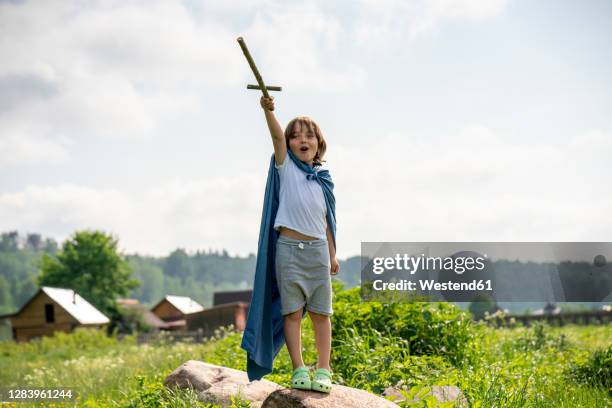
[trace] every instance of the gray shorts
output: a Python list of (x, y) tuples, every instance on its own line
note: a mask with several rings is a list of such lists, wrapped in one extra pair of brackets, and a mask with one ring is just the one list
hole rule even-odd
[(325, 315), (333, 315), (329, 251), (327, 240), (320, 239), (312, 240), (299, 240), (283, 236), (279, 236), (276, 247), (276, 257), (275, 261), (276, 277), (281, 299), (281, 314), (285, 315), (301, 309), (306, 305), (306, 310)]

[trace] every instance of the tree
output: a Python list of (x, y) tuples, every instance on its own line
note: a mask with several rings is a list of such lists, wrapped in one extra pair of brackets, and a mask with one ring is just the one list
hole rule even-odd
[(16, 288), (16, 305), (20, 307), (26, 303), (36, 292), (38, 287), (35, 276), (31, 276), (26, 279), (17, 283)]
[(492, 313), (498, 310), (499, 308), (495, 300), (490, 296), (486, 294), (476, 294), (473, 299), (469, 306), (469, 310), (472, 314), (476, 320), (480, 320), (484, 318), (485, 313)]
[(84, 230), (75, 232), (69, 239), (64, 242), (55, 258), (45, 253), (41, 260), (41, 273), (38, 284), (73, 289), (102, 312), (114, 320), (120, 316), (115, 298), (126, 296), (130, 290), (138, 286), (141, 282), (131, 278), (131, 267), (121, 256), (117, 250), (118, 239), (99, 231)]
[(42, 249), (42, 238), (40, 234), (36, 233), (29, 233), (26, 237), (26, 247), (35, 252), (36, 252)]
[(164, 277), (162, 269), (148, 260), (137, 255), (135, 256), (129, 256), (128, 260), (133, 270), (134, 276), (142, 282), (141, 286), (132, 292), (132, 296), (140, 300), (144, 303), (154, 303), (164, 296)]
[(0, 237), (0, 251), (16, 251), (19, 247), (19, 235), (17, 231), (11, 231), (7, 233), (2, 233)]
[(136, 332), (151, 332), (154, 328), (145, 321), (144, 316), (146, 309), (141, 305), (134, 307), (128, 307), (120, 305), (118, 307), (122, 318), (117, 322), (118, 332), (122, 333), (133, 334)]
[(58, 246), (56, 241), (54, 239), (50, 238), (46, 238), (43, 245), (43, 250), (51, 254), (56, 254), (58, 250)]
[(179, 248), (172, 252), (167, 259), (164, 268), (165, 273), (170, 276), (174, 277), (178, 277), (184, 279), (189, 276), (193, 275), (193, 267), (189, 256), (183, 249)]
[(3, 277), (5, 276), (0, 275), (0, 314), (8, 313), (13, 311), (13, 302), (9, 282)]

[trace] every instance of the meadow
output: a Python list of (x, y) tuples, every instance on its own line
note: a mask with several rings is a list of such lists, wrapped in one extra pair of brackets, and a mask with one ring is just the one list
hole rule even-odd
[[(381, 394), (384, 389), (401, 381), (409, 387), (408, 395), (425, 394), (432, 385), (454, 385), (460, 388), (471, 407), (604, 407), (612, 405), (612, 329), (611, 325), (550, 327), (543, 325), (530, 327), (498, 328), (485, 322), (474, 323), (468, 314), (447, 303), (363, 303), (359, 301), (358, 289), (345, 290), (335, 287), (334, 298), (332, 369), (335, 375), (335, 382)], [(70, 334), (63, 333), (26, 343), (0, 342), (0, 382), (1, 386), (70, 387), (79, 395), (71, 405), (89, 407), (214, 407), (198, 401), (191, 390), (169, 391), (163, 385), (163, 381), (170, 372), (187, 360), (194, 359), (244, 370), (246, 364), (244, 351), (240, 349), (241, 334), (227, 328), (201, 344), (174, 343), (162, 338), (155, 343), (138, 345), (133, 335), (118, 339), (97, 331), (80, 329)], [(275, 371), (265, 378), (286, 386), (290, 383), (291, 363), (284, 347), (275, 361)], [(310, 320), (305, 318), (303, 328), (304, 362), (314, 364), (317, 358)], [(450, 404), (438, 404), (429, 396), (414, 404), (403, 402), (399, 406), (454, 406)], [(248, 401), (237, 399), (233, 407), (249, 407)]]

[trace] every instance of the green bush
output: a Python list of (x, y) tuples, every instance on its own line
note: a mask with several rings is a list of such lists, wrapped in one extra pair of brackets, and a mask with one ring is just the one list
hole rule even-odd
[(383, 334), (375, 329), (367, 329), (360, 333), (352, 327), (342, 329), (334, 334), (332, 349), (332, 365), (335, 376), (334, 381), (349, 386), (370, 391), (380, 395), (386, 387), (395, 386), (401, 379), (405, 385), (430, 384), (437, 380), (447, 379), (454, 370), (443, 357), (435, 356), (410, 356), (409, 351), (409, 345), (407, 340), (387, 334)]
[[(52, 336), (45, 336), (33, 339), (27, 342), (19, 343), (12, 340), (0, 342), (0, 355), (6, 356), (27, 355), (47, 355), (51, 354), (70, 358), (70, 356), (88, 351), (100, 351), (110, 347), (118, 345), (119, 341), (115, 336), (108, 336), (105, 331), (93, 328), (84, 328), (78, 327), (71, 333), (66, 333), (59, 331), (54, 332)], [(123, 344), (135, 344), (135, 338), (131, 336), (127, 336), (120, 342)]]
[(612, 396), (612, 346), (607, 347), (609, 348), (596, 350), (590, 354), (589, 359), (583, 363), (575, 363), (569, 368), (568, 372), (569, 376), (579, 383), (597, 387), (602, 385)]
[[(334, 293), (333, 338), (333, 349), (345, 343), (348, 336), (358, 335), (367, 338), (382, 336), (391, 339), (403, 348), (409, 356), (442, 356), (457, 366), (461, 366), (471, 360), (470, 344), (475, 340), (477, 329), (467, 313), (448, 303), (400, 302), (396, 303), (362, 302), (359, 295), (360, 288), (354, 288), (346, 291)], [(354, 332), (342, 329), (353, 328)]]
[[(367, 390), (379, 394), (387, 387), (394, 386), (401, 380), (406, 385), (412, 386), (445, 382), (454, 384), (458, 371), (451, 362), (458, 361), (468, 353), (469, 345), (476, 330), (468, 315), (449, 305), (420, 303), (410, 304), (388, 304), (362, 303), (358, 293), (359, 287), (343, 292), (341, 285), (334, 282), (334, 305), (331, 364), (335, 383)], [(241, 336), (236, 333), (225, 333), (206, 356), (206, 362), (243, 370), (246, 364), (244, 351), (240, 348)], [(283, 347), (274, 363), (274, 371), (265, 378), (289, 387), (292, 368), (287, 349)], [(302, 325), (303, 360), (308, 365), (314, 365), (317, 358), (312, 325), (307, 316)]]

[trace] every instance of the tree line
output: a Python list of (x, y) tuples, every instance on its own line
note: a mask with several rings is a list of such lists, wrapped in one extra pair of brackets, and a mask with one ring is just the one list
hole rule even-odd
[[(24, 237), (14, 230), (0, 234), (0, 314), (10, 313), (19, 309), (36, 291), (40, 286), (53, 286), (73, 289), (103, 312), (113, 314), (115, 309), (114, 302), (115, 297), (128, 297), (137, 299), (147, 307), (151, 307), (167, 294), (189, 296), (206, 307), (212, 306), (214, 292), (221, 291), (247, 289), (251, 287), (254, 276), (256, 256), (252, 253), (245, 257), (230, 256), (226, 250), (199, 250), (189, 253), (184, 248), (177, 248), (167, 256), (157, 257), (118, 253), (118, 238), (105, 232), (93, 230), (76, 231), (60, 245), (53, 238), (43, 238), (39, 233), (27, 233)], [(359, 257), (353, 257), (341, 263), (343, 271), (341, 278), (347, 287), (359, 285)]]

